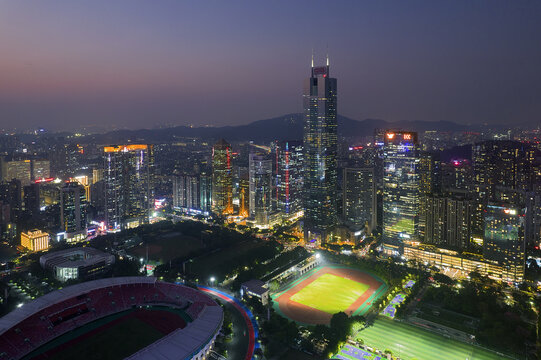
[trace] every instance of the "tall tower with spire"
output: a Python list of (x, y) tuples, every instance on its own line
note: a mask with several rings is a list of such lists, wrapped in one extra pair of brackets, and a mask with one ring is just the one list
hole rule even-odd
[(338, 219), (336, 206), (337, 198), (337, 78), (330, 78), (330, 70), (329, 57), (327, 56), (325, 66), (314, 66), (314, 58), (312, 54), (311, 76), (305, 80), (303, 99), (304, 109), (304, 206), (304, 236), (306, 241), (326, 242), (331, 236)]

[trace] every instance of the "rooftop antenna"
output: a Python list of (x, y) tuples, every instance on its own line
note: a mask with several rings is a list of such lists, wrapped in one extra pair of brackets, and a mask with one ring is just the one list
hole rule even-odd
[(314, 50), (312, 49), (311, 64), (312, 69), (314, 66)]

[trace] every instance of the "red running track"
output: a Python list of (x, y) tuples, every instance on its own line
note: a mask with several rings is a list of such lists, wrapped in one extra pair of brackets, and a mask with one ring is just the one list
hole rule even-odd
[(248, 350), (245, 357), (245, 360), (250, 360), (253, 358), (255, 347), (255, 334), (253, 326), (249, 317), (242, 307), (236, 303), (233, 299), (213, 290), (207, 288), (199, 287), (199, 290), (210, 293), (213, 295), (218, 297), (228, 302), (234, 306), (242, 315), (245, 321), (249, 334), (249, 341)]

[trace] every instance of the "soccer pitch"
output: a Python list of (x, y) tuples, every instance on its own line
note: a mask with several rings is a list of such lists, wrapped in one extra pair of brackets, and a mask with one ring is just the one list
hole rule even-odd
[(369, 285), (361, 283), (345, 278), (327, 273), (321, 276), (295, 294), (290, 299), (301, 304), (312, 307), (330, 314), (334, 314), (347, 309), (369, 288)]
[(392, 351), (394, 355), (406, 360), (432, 360), (436, 359), (455, 360), (486, 360), (507, 359), (507, 357), (501, 356), (493, 352), (483, 349), (424, 330), (411, 325), (383, 318), (378, 318), (373, 325), (361, 331), (357, 334), (357, 338), (363, 339), (366, 345), (376, 348), (382, 351), (388, 349)]

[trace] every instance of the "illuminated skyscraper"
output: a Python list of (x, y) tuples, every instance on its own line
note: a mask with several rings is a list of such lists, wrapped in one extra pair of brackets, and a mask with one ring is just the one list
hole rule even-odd
[(388, 131), (385, 135), (384, 144), (384, 179), (383, 202), (383, 239), (385, 243), (397, 245), (416, 240), (418, 235), (419, 213), (419, 164), (417, 132)]
[(284, 218), (288, 218), (294, 215), (302, 209), (303, 174), (303, 149), (302, 142), (298, 141), (285, 141), (278, 144), (276, 148), (278, 161), (277, 168), (277, 189), (278, 209)]
[(305, 240), (325, 242), (329, 237), (337, 221), (337, 92), (337, 78), (330, 78), (328, 57), (326, 66), (314, 67), (312, 58), (311, 76), (305, 81), (304, 92), (304, 208), (304, 230)]
[(105, 187), (106, 223), (109, 231), (114, 231), (135, 226), (149, 221), (150, 210), (153, 206), (152, 173), (153, 162), (152, 151), (152, 145), (132, 145), (104, 146), (104, 175)]
[(232, 152), (231, 145), (222, 139), (213, 146), (212, 163), (212, 175), (213, 179), (212, 184), (212, 211), (220, 215), (227, 215), (233, 213), (233, 194), (232, 165)]
[(60, 222), (62, 229), (65, 233), (65, 238), (69, 241), (76, 241), (85, 239), (87, 236), (87, 206), (86, 193), (84, 187), (77, 182), (73, 181), (65, 184), (61, 191)]
[(250, 216), (255, 218), (255, 223), (258, 225), (268, 225), (269, 221), (269, 216), (272, 211), (272, 160), (268, 154), (258, 153), (250, 153), (249, 158), (249, 208)]

